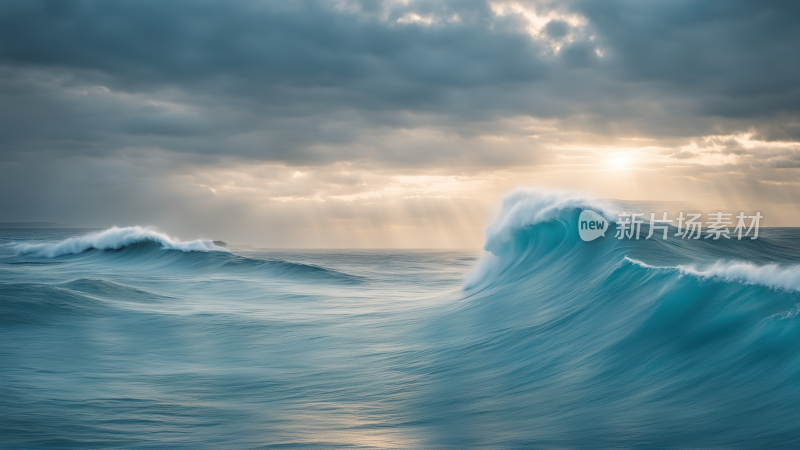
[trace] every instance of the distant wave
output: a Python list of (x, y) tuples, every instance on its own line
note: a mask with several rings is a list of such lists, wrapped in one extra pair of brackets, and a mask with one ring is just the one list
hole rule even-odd
[[(115, 227), (106, 230), (67, 239), (60, 242), (35, 244), (24, 243), (14, 246), (17, 256), (28, 256), (48, 258), (81, 253), (91, 250), (121, 250), (117, 252), (97, 252), (91, 263), (105, 265), (120, 264), (145, 270), (168, 270), (173, 273), (187, 271), (193, 274), (208, 273), (224, 273), (240, 275), (260, 273), (267, 277), (304, 278), (349, 284), (363, 282), (361, 277), (312, 264), (238, 255), (216, 245), (210, 240), (179, 241), (151, 228), (131, 227), (121, 228)], [(10, 261), (5, 264), (29, 265), (56, 264), (60, 261), (41, 260), (37, 261)], [(120, 286), (100, 285), (96, 282), (89, 283), (83, 280), (82, 284), (92, 284), (91, 290), (112, 291), (121, 290)], [(123, 296), (130, 297), (132, 293), (128, 292)]]
[(83, 236), (70, 238), (56, 243), (28, 244), (20, 244), (14, 247), (18, 255), (25, 255), (51, 258), (64, 255), (81, 253), (91, 249), (105, 250), (118, 249), (134, 244), (152, 242), (158, 244), (164, 249), (179, 250), (185, 252), (228, 251), (209, 240), (195, 240), (187, 242), (182, 242), (152, 228), (135, 226), (121, 228), (115, 227), (99, 232), (87, 234)]
[(719, 261), (704, 269), (700, 269), (693, 265), (684, 265), (661, 267), (649, 265), (633, 258), (625, 257), (626, 260), (641, 267), (649, 269), (665, 269), (676, 270), (683, 274), (691, 275), (703, 278), (714, 278), (751, 284), (792, 291), (800, 291), (800, 266), (781, 267), (777, 264), (757, 265), (749, 262), (729, 261)]

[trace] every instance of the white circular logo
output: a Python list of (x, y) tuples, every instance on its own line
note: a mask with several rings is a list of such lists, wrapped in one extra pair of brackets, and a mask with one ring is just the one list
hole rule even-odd
[(589, 210), (585, 210), (580, 213), (578, 224), (580, 238), (584, 241), (591, 241), (604, 236), (608, 228), (608, 223), (605, 218), (593, 211)]

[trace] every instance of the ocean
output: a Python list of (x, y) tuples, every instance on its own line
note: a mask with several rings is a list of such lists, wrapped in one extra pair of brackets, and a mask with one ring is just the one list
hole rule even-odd
[(508, 198), (487, 231), (485, 249), (454, 251), (426, 250), (264, 250), (242, 247), (221, 248), (209, 241), (182, 242), (148, 228), (78, 229), (0, 229), (0, 448), (396, 448), (799, 447), (800, 437), (800, 228), (761, 228), (758, 239), (679, 239), (614, 239), (613, 225), (606, 236), (587, 243), (578, 238), (578, 213), (587, 207), (602, 213), (612, 207), (593, 200), (521, 190)]

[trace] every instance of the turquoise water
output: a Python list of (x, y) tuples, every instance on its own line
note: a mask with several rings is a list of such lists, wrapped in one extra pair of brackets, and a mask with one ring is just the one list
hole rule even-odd
[(800, 282), (798, 229), (765, 229), (756, 241), (632, 241), (603, 238), (588, 243), (578, 240), (576, 222), (581, 205), (558, 203), (550, 214), (513, 219), (512, 208), (543, 208), (511, 202), (487, 233), (487, 251), (267, 251), (220, 249), (209, 243), (177, 243), (137, 230), (139, 238), (120, 241), (125, 232), (63, 244), (66, 239), (97, 230), (0, 230), (0, 448), (260, 448), (264, 447), (467, 448), (552, 447), (800, 447)]

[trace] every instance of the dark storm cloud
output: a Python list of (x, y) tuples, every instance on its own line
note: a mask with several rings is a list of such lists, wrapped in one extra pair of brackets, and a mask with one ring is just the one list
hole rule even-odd
[(627, 81), (662, 82), (675, 93), (701, 96), (698, 112), (723, 116), (748, 118), (774, 115), (781, 112), (797, 114), (800, 107), (800, 86), (797, 81), (800, 70), (800, 61), (792, 56), (800, 50), (800, 28), (796, 26), (800, 13), (800, 3), (777, 1), (667, 1), (645, 2), (612, 0), (607, 2), (580, 1), (575, 5), (589, 20), (615, 60), (614, 73)]
[(442, 88), (468, 88), (512, 82), (528, 82), (542, 77), (545, 65), (530, 56), (538, 51), (535, 44), (515, 30), (500, 32), (487, 30), (487, 23), (462, 23), (429, 29), (424, 26), (400, 26), (339, 10), (325, 3), (203, 2), (142, 2), (9, 2), (0, 7), (3, 62), (11, 65), (76, 69), (97, 73), (97, 82), (128, 91), (146, 91), (177, 87), (190, 91), (259, 99), (263, 108), (290, 106), (289, 114), (306, 111), (291, 105), (315, 99), (315, 105), (330, 103), (368, 108), (413, 107), (434, 103)]
[[(24, 152), (47, 152), (51, 155), (97, 155), (133, 148), (211, 155), (232, 155), (258, 160), (311, 163), (366, 159), (392, 164), (415, 159), (420, 165), (458, 164), (458, 149), (381, 147), (374, 133), (428, 128), (463, 137), (505, 132), (504, 119), (525, 116), (555, 121), (562, 131), (580, 131), (599, 135), (632, 134), (657, 137), (686, 137), (751, 129), (768, 139), (796, 139), (799, 107), (800, 45), (800, 6), (791, 2), (687, 1), (521, 2), (541, 17), (553, 17), (534, 37), (524, 16), (513, 8), (501, 14), (487, 2), (294, 2), (5, 0), (0, 7), (0, 150), (7, 161)], [(461, 150), (463, 164), (487, 164), (485, 146)], [(528, 149), (501, 159), (498, 164), (530, 161)], [(568, 17), (583, 17), (582, 24), (568, 23)]]

